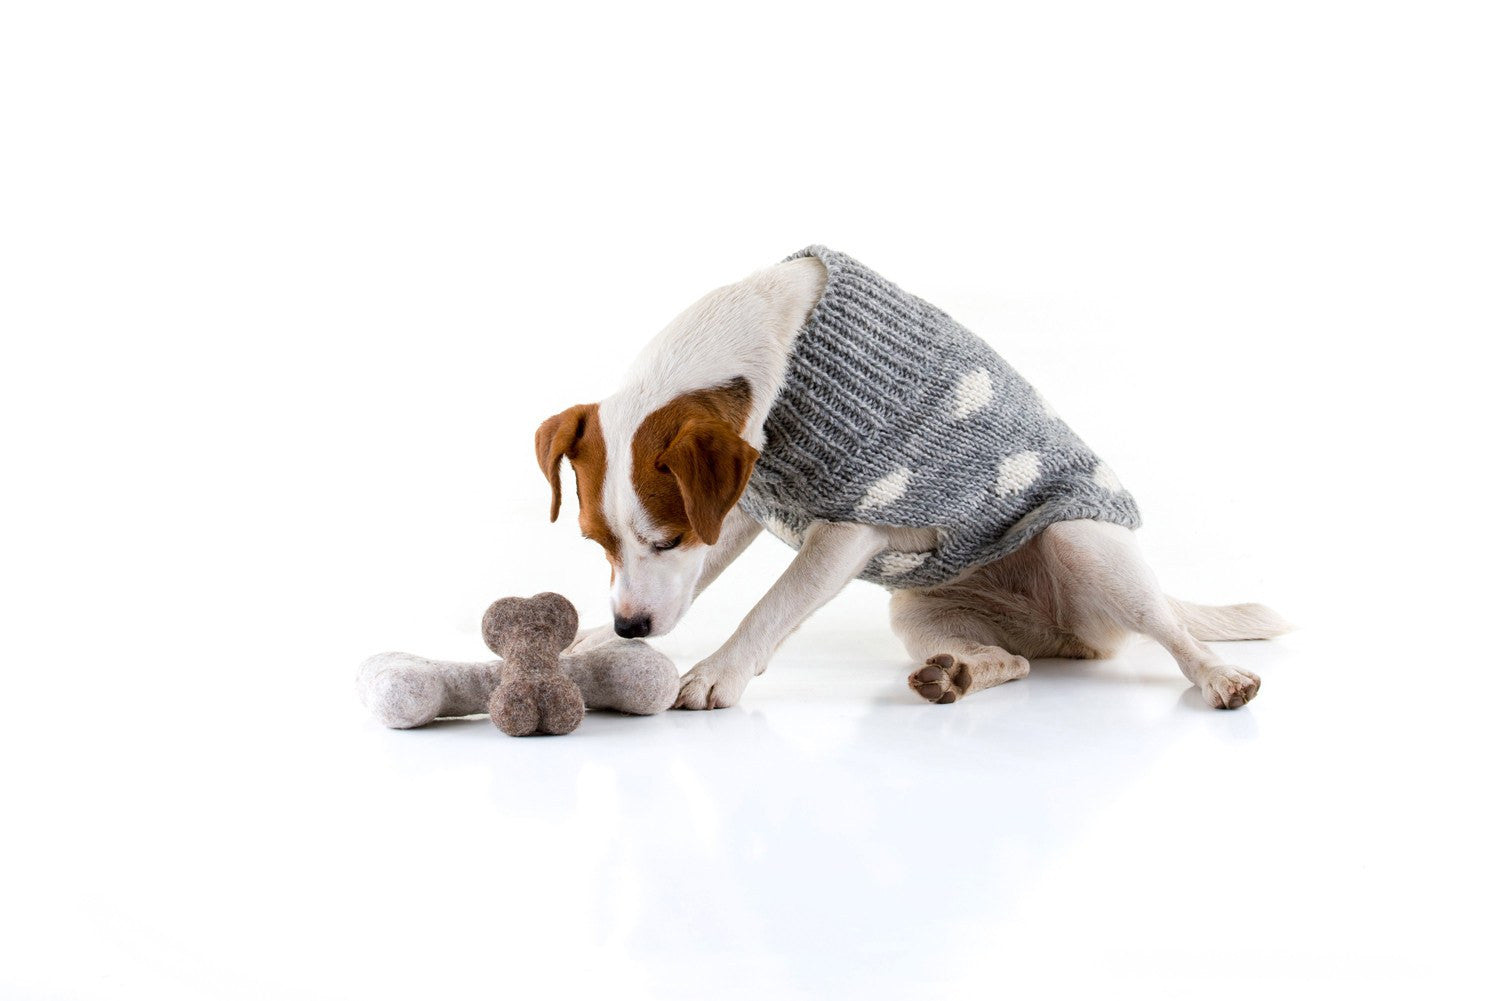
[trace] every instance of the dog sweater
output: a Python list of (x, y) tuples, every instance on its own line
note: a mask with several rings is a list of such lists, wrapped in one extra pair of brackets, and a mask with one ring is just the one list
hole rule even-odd
[(1138, 528), (1141, 519), (1134, 501), (1109, 469), (990, 346), (940, 310), (901, 289), (844, 254), (815, 245), (786, 258), (817, 257), (827, 268), (827, 286), (793, 344), (781, 390), (768, 415), (763, 446), (740, 505), (772, 534), (797, 549), (813, 521), (936, 528), (939, 540), (930, 552), (889, 551), (875, 556), (859, 577), (892, 589), (933, 587), (1012, 552), (1049, 525), (1065, 520), (1092, 519)]

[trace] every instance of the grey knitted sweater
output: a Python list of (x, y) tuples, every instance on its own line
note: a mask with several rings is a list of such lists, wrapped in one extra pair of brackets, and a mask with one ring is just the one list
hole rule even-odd
[(1014, 551), (1048, 525), (1064, 520), (1095, 519), (1137, 528), (1141, 516), (1113, 474), (1050, 409), (1029, 384), (979, 338), (932, 305), (905, 292), (846, 255), (815, 245), (787, 258), (815, 256), (827, 266), (827, 286), (794, 344), (782, 389), (767, 418), (764, 444), (740, 505), (781, 540), (797, 548), (814, 520), (939, 529), (939, 542), (931, 552), (886, 552), (875, 557), (860, 577), (893, 589), (935, 586)]

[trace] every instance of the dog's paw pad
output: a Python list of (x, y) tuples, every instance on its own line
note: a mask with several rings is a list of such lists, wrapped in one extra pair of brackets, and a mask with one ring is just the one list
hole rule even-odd
[(1215, 668), (1213, 672), (1199, 687), (1207, 703), (1217, 709), (1235, 709), (1244, 706), (1258, 694), (1260, 683), (1259, 677), (1251, 673), (1237, 668), (1224, 666)]
[(938, 654), (928, 660), (924, 666), (911, 673), (908, 679), (909, 686), (924, 699), (936, 704), (952, 704), (968, 692), (973, 682), (973, 675), (968, 665), (947, 654)]

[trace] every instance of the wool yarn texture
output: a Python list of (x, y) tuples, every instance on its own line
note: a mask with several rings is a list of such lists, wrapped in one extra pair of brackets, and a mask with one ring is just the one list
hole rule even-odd
[(1135, 528), (1142, 522), (1136, 504), (1112, 472), (1051, 409), (1033, 387), (980, 338), (929, 303), (906, 292), (847, 255), (814, 245), (786, 258), (817, 257), (827, 269), (827, 286), (795, 341), (780, 393), (767, 418), (763, 446), (740, 505), (770, 532), (796, 549), (814, 520), (938, 529), (938, 542), (929, 552), (886, 552), (874, 558), (859, 577), (892, 589), (934, 587), (1013, 552), (1048, 526), (1064, 520), (1093, 519)]

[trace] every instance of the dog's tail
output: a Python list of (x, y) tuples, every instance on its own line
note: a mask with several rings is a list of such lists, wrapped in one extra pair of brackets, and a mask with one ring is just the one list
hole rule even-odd
[(1250, 603), (1216, 606), (1200, 605), (1168, 597), (1169, 603), (1190, 634), (1199, 641), (1221, 641), (1267, 639), (1289, 632), (1294, 627), (1273, 610), (1261, 604)]

